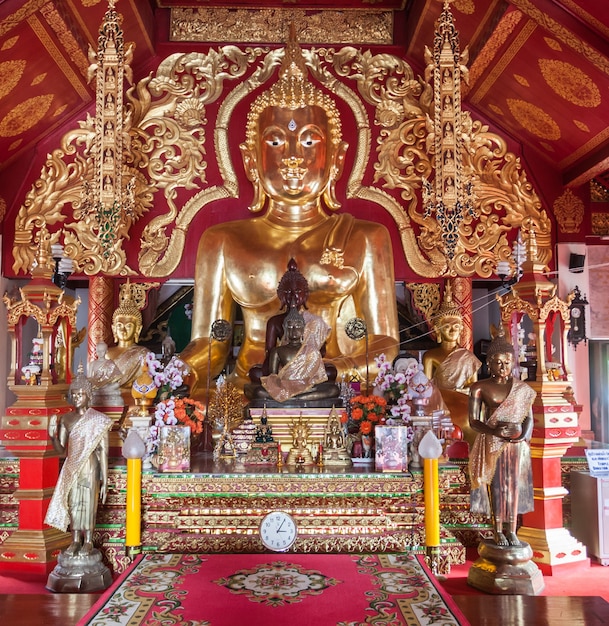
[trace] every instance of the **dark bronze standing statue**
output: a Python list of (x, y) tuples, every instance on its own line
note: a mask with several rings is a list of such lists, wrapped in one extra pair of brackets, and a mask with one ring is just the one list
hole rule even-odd
[(480, 557), (472, 566), (468, 575), (468, 584), (492, 593), (534, 595), (543, 589), (543, 578), (532, 558), (533, 554), (529, 544), (519, 541), (517, 534), (518, 515), (533, 510), (533, 490), (529, 442), (533, 426), (532, 406), (537, 394), (528, 384), (514, 378), (512, 374), (515, 359), (512, 345), (500, 334), (490, 344), (487, 355), (490, 378), (473, 383), (470, 388), (469, 411), (470, 426), (477, 434), (470, 453), (469, 468), (471, 487), (471, 511), (492, 517), (494, 539), (481, 542), (478, 550)]

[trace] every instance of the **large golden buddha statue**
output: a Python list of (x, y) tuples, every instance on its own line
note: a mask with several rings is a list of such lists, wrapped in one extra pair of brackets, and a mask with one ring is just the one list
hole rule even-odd
[(333, 100), (307, 80), (307, 71), (299, 46), (289, 43), (277, 83), (256, 98), (248, 115), (245, 144), (240, 145), (246, 173), (256, 189), (251, 211), (267, 210), (262, 216), (215, 225), (204, 232), (199, 243), (195, 279), (192, 340), (180, 356), (192, 367), (195, 393), (205, 387), (210, 361), (212, 376), (221, 373), (231, 346), (215, 340), (209, 348), (211, 326), (216, 319), (234, 320), (236, 305), (241, 307), (244, 323), (244, 337), (231, 378), (239, 387), (247, 382), (250, 367), (264, 361), (267, 320), (280, 310), (276, 289), (290, 258), (298, 258), (298, 267), (307, 280), (310, 292), (307, 305), (311, 312), (322, 317), (331, 330), (327, 340), (325, 358), (336, 366), (339, 375), (355, 370), (366, 376), (366, 343), (350, 341), (342, 329), (344, 322), (355, 315), (367, 323), (370, 356), (383, 351), (391, 360), (398, 352), (398, 329), (392, 248), (389, 233), (383, 225), (353, 218), (350, 214), (331, 215), (327, 213), (340, 207), (335, 195), (335, 184), (342, 172), (347, 145), (342, 139), (338, 110)]

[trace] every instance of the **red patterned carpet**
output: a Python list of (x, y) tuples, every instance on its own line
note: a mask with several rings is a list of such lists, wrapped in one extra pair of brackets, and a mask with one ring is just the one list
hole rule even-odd
[(302, 555), (298, 554), (214, 555), (187, 555), (161, 554), (144, 556), (102, 596), (78, 626), (171, 626), (272, 626), (279, 623), (294, 626), (355, 626), (370, 624), (379, 626), (420, 625), (450, 626), (469, 624), (462, 613), (430, 574), (420, 557), (400, 555)]

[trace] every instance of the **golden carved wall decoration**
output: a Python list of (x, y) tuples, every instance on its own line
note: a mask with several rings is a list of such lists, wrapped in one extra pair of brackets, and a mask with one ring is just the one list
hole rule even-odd
[(569, 189), (565, 189), (562, 195), (556, 199), (553, 205), (553, 211), (560, 229), (562, 233), (574, 233), (579, 232), (584, 215), (584, 202)]
[[(122, 230), (107, 248), (100, 247), (99, 226), (86, 201), (86, 192), (97, 180), (104, 189), (93, 147), (100, 122), (89, 116), (63, 137), (58, 147), (50, 153), (40, 175), (28, 193), (15, 221), (14, 272), (29, 272), (34, 252), (33, 237), (42, 224), (62, 231), (66, 254), (74, 260), (77, 273), (168, 277), (177, 269), (185, 247), (186, 232), (199, 212), (224, 199), (240, 196), (230, 147), (235, 140), (234, 111), (255, 90), (274, 80), (284, 50), (226, 45), (203, 52), (175, 53), (163, 60), (156, 71), (129, 88), (125, 96), (130, 113), (123, 129), (124, 145), (121, 172), (114, 172), (116, 182), (122, 176), (124, 193), (130, 193), (132, 212), (122, 218)], [(312, 78), (332, 93), (352, 117), (354, 132), (348, 139), (356, 160), (346, 182), (347, 197), (367, 200), (387, 211), (397, 226), (405, 258), (415, 274), (428, 279), (447, 275), (491, 277), (498, 261), (511, 257), (510, 237), (526, 220), (533, 224), (547, 261), (551, 256), (549, 220), (518, 159), (507, 147), (506, 142), (467, 112), (461, 112), (462, 168), (467, 180), (471, 181), (477, 217), (467, 213), (457, 229), (453, 253), (448, 257), (442, 227), (434, 215), (427, 214), (421, 200), (422, 177), (433, 182), (435, 162), (434, 137), (429, 134), (428, 120), (434, 117), (434, 93), (430, 79), (416, 78), (410, 65), (396, 56), (348, 46), (341, 48), (317, 48), (303, 51)], [(128, 267), (121, 247), (136, 222), (142, 221), (137, 262)], [(214, 159), (222, 182), (210, 184), (207, 179), (208, 159)], [(362, 184), (371, 164), (374, 174), (371, 184)], [(116, 217), (110, 204), (107, 225)], [(97, 111), (104, 110), (108, 102), (97, 101)], [(210, 111), (218, 112), (212, 120)]]
[(430, 329), (433, 325), (433, 319), (435, 312), (439, 309), (441, 302), (440, 283), (406, 283), (406, 287), (411, 291), (413, 303), (417, 310), (420, 311), (426, 321)]
[(50, 107), (53, 99), (53, 94), (45, 94), (30, 98), (13, 108), (0, 122), (0, 136), (5, 137), (12, 137), (20, 134), (30, 129), (43, 119)]
[(592, 234), (596, 236), (609, 236), (609, 213), (592, 213), (591, 218), (591, 226)]
[(593, 178), (590, 182), (590, 196), (591, 202), (596, 203), (604, 202), (609, 202), (609, 189), (604, 185)]
[(507, 104), (510, 111), (519, 124), (534, 135), (543, 139), (554, 140), (559, 140), (561, 136), (560, 128), (548, 113), (539, 107), (529, 102), (519, 99), (515, 99), (507, 98)]
[(597, 86), (588, 75), (578, 68), (569, 63), (553, 59), (539, 59), (538, 63), (544, 79), (548, 85), (555, 93), (569, 102), (578, 106), (592, 108), (599, 106), (601, 102), (601, 95)]
[(551, 49), (558, 52), (562, 52), (562, 47), (559, 42), (552, 38), (548, 37), (544, 37), (544, 40), (547, 46)]
[(304, 26), (298, 34), (299, 42), (303, 44), (321, 42), (362, 44), (371, 45), (389, 45), (393, 43), (393, 12), (369, 9), (365, 11), (351, 10), (305, 10), (294, 7), (286, 14), (285, 9), (207, 8), (174, 8), (170, 11), (170, 40), (184, 42), (218, 42), (229, 41), (237, 43), (282, 43), (286, 41), (290, 22)]
[(0, 63), (0, 99), (6, 96), (16, 87), (22, 76), (26, 66), (26, 61), (20, 59), (18, 60), (11, 60)]
[(574, 125), (580, 130), (583, 132), (585, 132), (589, 133), (590, 131), (588, 125), (583, 122), (579, 120), (573, 120)]

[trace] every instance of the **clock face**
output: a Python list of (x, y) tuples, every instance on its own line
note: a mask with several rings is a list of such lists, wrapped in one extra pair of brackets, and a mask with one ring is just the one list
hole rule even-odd
[(259, 531), (261, 540), (264, 546), (271, 550), (280, 552), (288, 550), (292, 546), (296, 539), (297, 533), (296, 522), (289, 514), (281, 511), (276, 511), (267, 514), (262, 520)]
[(573, 308), (571, 311), (571, 316), (576, 319), (580, 317), (582, 312), (581, 313), (581, 309), (577, 308)]

